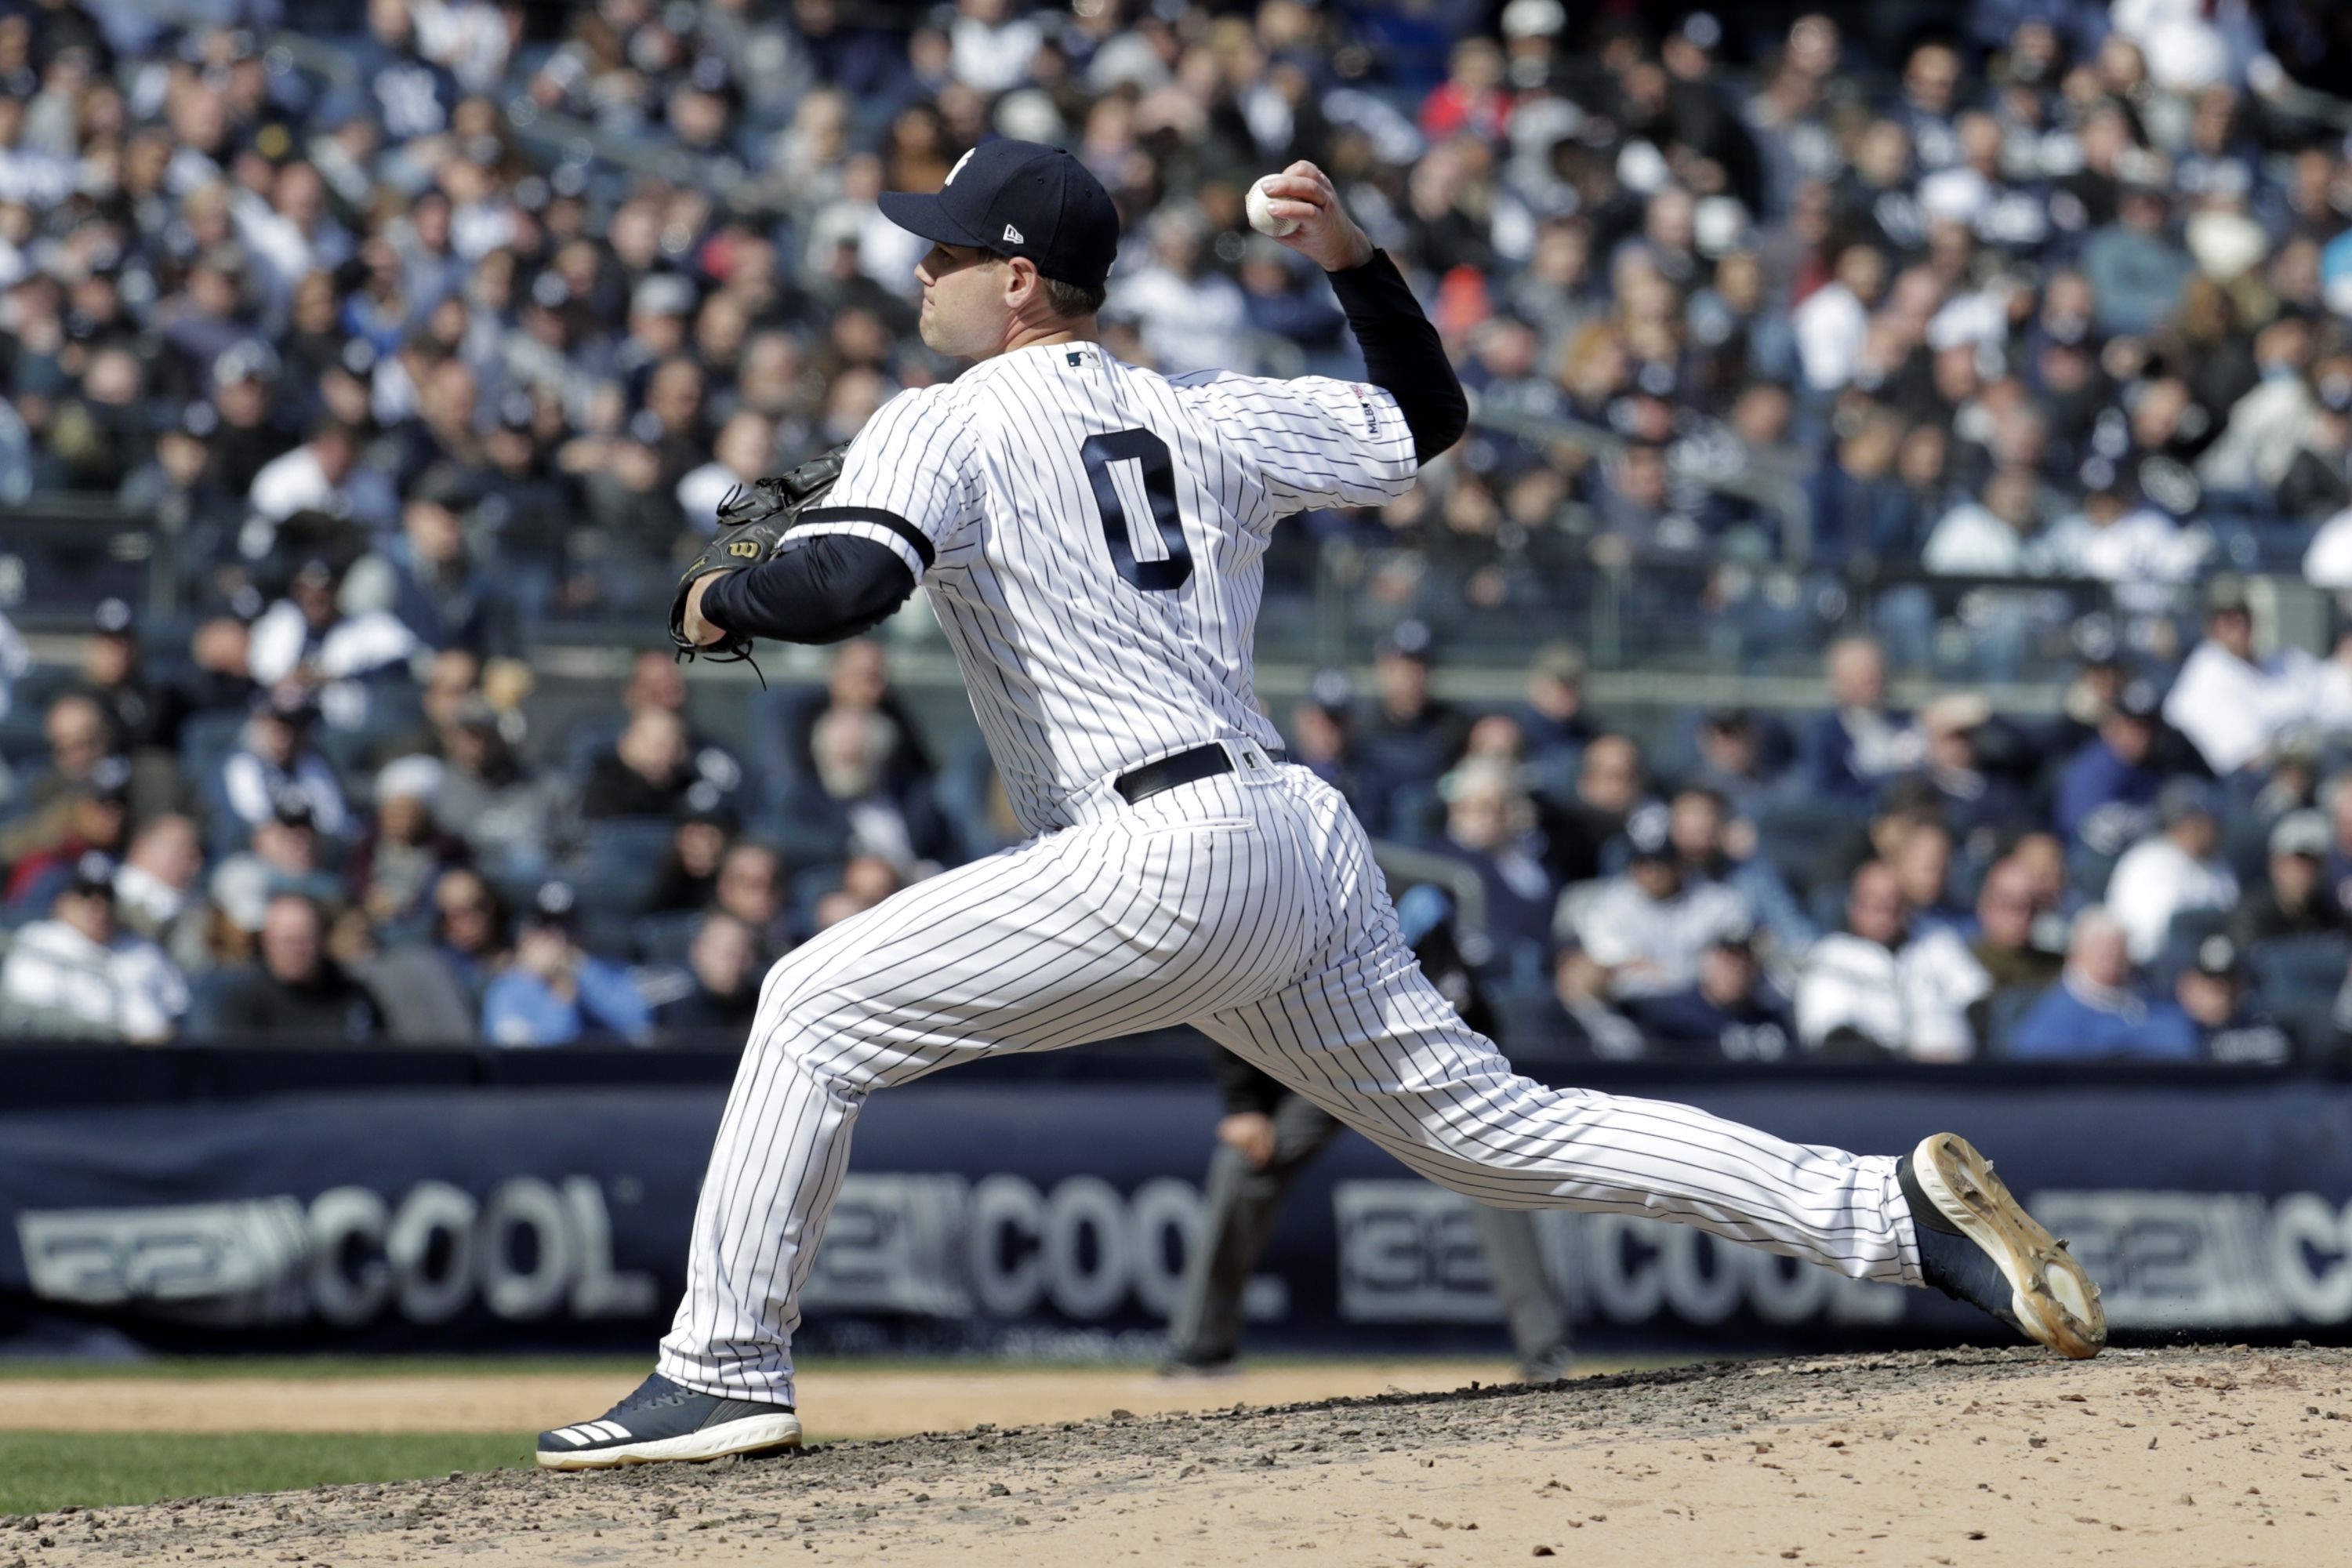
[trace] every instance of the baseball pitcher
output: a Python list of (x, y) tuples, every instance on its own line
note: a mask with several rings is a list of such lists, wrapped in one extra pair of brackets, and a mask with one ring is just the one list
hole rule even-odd
[(2091, 1279), (1958, 1136), (1937, 1134), (1901, 1158), (1797, 1145), (1679, 1105), (1549, 1088), (1518, 1076), (1423, 976), (1403, 940), (1363, 831), (1339, 794), (1285, 758), (1253, 695), (1252, 648), (1267, 538), (1286, 513), (1391, 500), (1465, 430), (1466, 398), (1409, 289), (1306, 162), (1266, 183), (1286, 244), (1324, 268), (1364, 354), (1367, 382), (1160, 374), (1117, 361), (1097, 343), (1095, 321), (1119, 237), (1111, 198), (1074, 157), (1047, 146), (1001, 140), (967, 153), (937, 195), (885, 195), (883, 213), (931, 244), (919, 266), (923, 341), (977, 363), (954, 382), (894, 397), (830, 465), (761, 485), (683, 584), (673, 626), (686, 645), (739, 653), (755, 637), (825, 643), (874, 626), (925, 585), (1028, 841), (908, 889), (793, 951), (770, 973), (698, 1200), (686, 1292), (651, 1377), (604, 1416), (541, 1434), (538, 1462), (557, 1469), (717, 1458), (798, 1443), (791, 1347), (799, 1294), (848, 1162), (853, 1126), (868, 1094), (989, 1052), (1051, 1049), (1171, 1025), (1191, 1024), (1438, 1183), (1485, 1204), (1652, 1215), (1871, 1280), (1939, 1287), (2070, 1356), (2095, 1355), (2105, 1333)]

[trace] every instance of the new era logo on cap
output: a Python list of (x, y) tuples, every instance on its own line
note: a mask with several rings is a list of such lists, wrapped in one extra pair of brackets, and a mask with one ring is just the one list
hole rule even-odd
[(1004, 227), (1001, 237), (1004, 243), (1017, 245), (1025, 243), (1024, 237), (1017, 228), (1009, 223)]

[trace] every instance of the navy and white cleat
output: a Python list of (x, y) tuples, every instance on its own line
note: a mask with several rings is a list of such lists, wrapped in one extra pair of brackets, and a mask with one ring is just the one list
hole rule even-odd
[(541, 1433), (538, 1438), (537, 1463), (541, 1468), (573, 1470), (651, 1463), (707, 1461), (728, 1456), (762, 1453), (800, 1447), (803, 1430), (792, 1406), (695, 1393), (656, 1373), (601, 1418)]
[(1923, 1140), (1898, 1165), (1899, 1183), (1913, 1213), (1925, 1282), (1957, 1299), (1975, 1305), (2028, 1337), (2073, 1359), (2095, 1357), (2106, 1343), (2106, 1325), (2097, 1287), (2066, 1247), (2025, 1211), (1993, 1172), (1992, 1163), (1961, 1137), (1941, 1132)]

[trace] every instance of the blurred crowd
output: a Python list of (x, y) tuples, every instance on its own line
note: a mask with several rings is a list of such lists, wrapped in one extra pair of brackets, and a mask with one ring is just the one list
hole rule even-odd
[[(919, 879), (1014, 836), (1000, 794), (950, 819), (956, 781), (940, 776), (873, 641), (843, 645), (821, 686), (781, 688), (756, 700), (750, 755), (694, 727), (683, 673), (667, 650), (638, 656), (616, 704), (535, 732), (517, 700), (527, 678), (455, 647), (425, 650), (421, 683), (403, 658), (372, 672), (324, 662), (338, 638), (412, 647), (401, 623), (338, 618), (324, 586), (296, 581), (289, 596), (250, 625), (226, 614), (199, 626), (193, 658), (151, 658), (130, 606), (112, 599), (98, 606), (83, 667), (39, 695), (40, 755), (17, 771), (0, 817), (0, 921), (9, 928), (0, 965), (0, 1031), (60, 1037), (541, 1044), (719, 1037), (740, 1043), (768, 964), (793, 945)], [(290, 617), (283, 668), (272, 663), (269, 626)]]
[[(2263, 1061), (2333, 1047), (2352, 826), (2331, 743), (2352, 719), (2352, 654), (2283, 655), (2234, 567), (2352, 588), (2352, 162), (2298, 83), (2341, 89), (2352, 67), (2346, 8), (2305, 0), (1969, 0), (1957, 6), (1567, 7), (1560, 0), (844, 7), (835, 0), (373, 1), (0, 0), (0, 506), (62, 493), (109, 501), (170, 538), (150, 602), (97, 605), (79, 669), (41, 673), (0, 621), (1, 1027), (152, 1039), (267, 1035), (542, 1044), (740, 1029), (769, 959), (900, 885), (1011, 837), (982, 758), (929, 735), (872, 642), (845, 647), (821, 686), (779, 689), (719, 735), (695, 728), (678, 671), (648, 655), (604, 710), (559, 711), (530, 664), (552, 623), (649, 626), (730, 489), (847, 437), (893, 392), (950, 374), (911, 331), (916, 242), (878, 216), (877, 191), (937, 188), (965, 149), (1001, 134), (1066, 144), (1116, 195), (1128, 233), (1104, 324), (1116, 353), (1163, 367), (1351, 374), (1357, 358), (1327, 287), (1240, 216), (1256, 174), (1313, 157), (1423, 296), (1487, 422), (1390, 508), (1301, 519), (1269, 556), (1270, 605), (1298, 589), (1295, 552), (1341, 541), (1367, 551), (1378, 689), (1325, 678), (1286, 725), (1386, 840), (1438, 858), (1509, 1033), (1620, 1057), (1685, 1043), (1740, 1057), (1871, 1049), (1940, 1058), (2096, 1048)], [(1548, 648), (1517, 711), (1454, 711), (1427, 691), (1437, 639), (1603, 578), (1663, 626), (1786, 626), (1754, 567), (1791, 559), (1842, 580), (2096, 583), (2113, 614), (2092, 625), (2061, 595), (1804, 602), (1854, 634), (1830, 650), (1817, 713), (1706, 710), (1612, 731), (1582, 706), (1583, 655)], [(2063, 717), (2026, 722), (1966, 692), (1899, 712), (1887, 677), (1958, 636), (1991, 653), (2046, 632), (2080, 656)]]
[(1786, 715), (1724, 707), (1685, 713), (1649, 743), (1591, 709), (1581, 652), (1556, 643), (1535, 657), (1520, 705), (1476, 712), (1433, 698), (1428, 629), (1408, 622), (1380, 646), (1370, 694), (1328, 673), (1290, 717), (1296, 756), (1342, 786), (1378, 837), (1423, 855), (1391, 858), (1391, 882), (1421, 881), (1450, 899), (1476, 988), (1510, 1049), (1627, 1059), (2060, 1060), (2122, 1058), (2268, 1066), (2338, 1058), (2352, 1047), (2352, 657), (2320, 663), (2263, 657), (2244, 584), (2220, 577), (2205, 594), (2202, 635), (2168, 682), (2109, 641), (2086, 647), (2055, 717), (2003, 717), (1978, 692), (1950, 691), (1909, 712), (1890, 702), (1884, 649), (1864, 636), (1830, 648), (1817, 709)]
[[(1437, 641), (1423, 623), (1403, 622), (1376, 649), (1368, 689), (1328, 669), (1279, 718), (1295, 760), (1340, 788), (1380, 842), (1392, 886), (1456, 954), (1459, 995), (1522, 1058), (1959, 1060), (2128, 1057), (2274, 1067), (2352, 1050), (2352, 644), (2327, 662), (2263, 654), (2245, 584), (2218, 577), (2205, 590), (2201, 633), (2176, 671), (2152, 671), (2111, 641), (2086, 646), (2058, 715), (2028, 721), (1961, 690), (1907, 711), (1892, 703), (1882, 646), (1857, 635), (1831, 647), (1816, 706), (1786, 713), (1715, 707), (1678, 714), (1664, 736), (1612, 723), (1588, 700), (1586, 658), (1570, 643), (1541, 647), (1517, 703), (1470, 708), (1436, 695)], [(740, 1039), (772, 959), (908, 883), (1019, 838), (985, 752), (967, 721), (940, 746), (872, 638), (840, 645), (822, 681), (751, 692), (740, 744), (698, 727), (682, 672), (665, 651), (637, 655), (617, 707), (561, 716), (519, 700), (526, 679), (455, 647), (429, 651), (423, 683), (331, 674), (317, 659), (336, 636), (394, 637), (335, 617), (331, 595), (302, 584), (250, 625), (226, 614), (201, 625), (193, 658), (151, 658), (129, 605), (101, 603), (71, 679), (18, 683), (42, 736), (0, 816), (0, 1030), (59, 1037), (559, 1044)], [(282, 613), (301, 652), (265, 673), (266, 627)]]
[(1765, 558), (2146, 584), (2310, 557), (2318, 580), (2352, 587), (2352, 180), (2341, 138), (2297, 108), (2288, 70), (2331, 81), (2352, 50), (2338, 8), (2298, 0), (2058, 0), (1715, 13), (1509, 3), (1203, 5), (1091, 0), (1064, 11), (996, 0), (857, 11), (827, 0), (617, 0), (565, 7), (474, 0), (209, 0), (172, 27), (127, 0), (11, 0), (0, 12), (0, 494), (107, 493), (185, 537), (175, 557), (192, 603), (276, 590), (308, 560), (379, 563), (344, 598), (455, 616), (479, 655), (549, 614), (642, 608), (730, 488), (847, 436), (893, 391), (946, 374), (911, 332), (917, 242), (879, 217), (878, 190), (936, 188), (965, 148), (999, 133), (1066, 143), (1116, 193), (1129, 234), (1105, 321), (1118, 353), (1167, 367), (1345, 372), (1357, 362), (1339, 311), (1307, 263), (1246, 230), (1240, 198), (1256, 174), (1311, 156), (1423, 293), (1488, 416), (1570, 422), (1476, 436), (1382, 513), (1309, 519), (1301, 540), (1338, 532), (1397, 552), (1374, 590), (1433, 620), (1550, 594), (1585, 565), (1677, 567), (1725, 597), (1727, 571)]

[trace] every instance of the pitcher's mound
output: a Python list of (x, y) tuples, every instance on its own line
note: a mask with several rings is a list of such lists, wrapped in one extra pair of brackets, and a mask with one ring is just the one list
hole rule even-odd
[[(87, 1513), (35, 1521), (55, 1544), (26, 1554), (37, 1563), (204, 1561), (226, 1552), (266, 1562), (492, 1564), (691, 1563), (1074, 1565), (1517, 1563), (1551, 1555), (1590, 1568), (1614, 1564), (2127, 1563), (2133, 1567), (2339, 1561), (2352, 1477), (2352, 1353), (2204, 1348), (2117, 1352), (2078, 1364), (2031, 1351), (1969, 1351), (1724, 1364), (1591, 1379), (1533, 1389), (1514, 1386), (839, 1444), (778, 1459), (577, 1475), (522, 1472)], [(33, 1542), (27, 1532), (0, 1536), (0, 1556)]]

